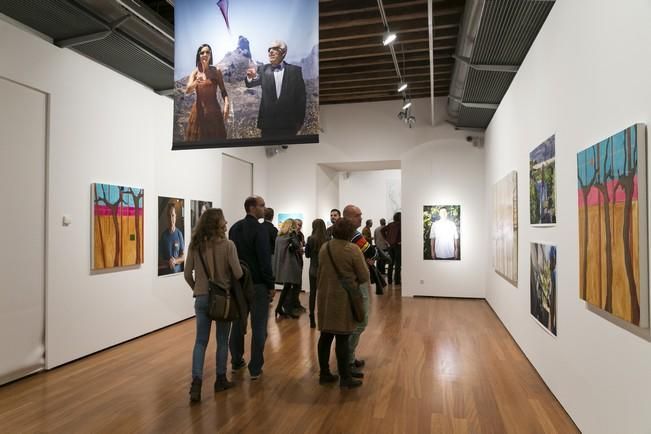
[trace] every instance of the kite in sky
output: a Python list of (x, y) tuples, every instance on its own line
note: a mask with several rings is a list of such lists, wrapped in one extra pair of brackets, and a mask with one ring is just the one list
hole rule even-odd
[(219, 8), (220, 9), (225, 21), (227, 28), (230, 33), (230, 29), (228, 15), (228, 0), (218, 0), (216, 4)]

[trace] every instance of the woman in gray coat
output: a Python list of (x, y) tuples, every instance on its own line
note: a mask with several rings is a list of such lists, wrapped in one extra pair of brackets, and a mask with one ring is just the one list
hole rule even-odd
[(287, 317), (298, 318), (300, 313), (292, 301), (298, 298), (298, 294), (302, 280), (302, 266), (300, 260), (302, 246), (298, 238), (296, 230), (296, 222), (292, 219), (287, 219), (282, 224), (275, 243), (274, 256), (274, 274), (276, 282), (284, 284), (275, 313), (276, 317)]
[(352, 287), (356, 287), (370, 280), (368, 268), (363, 255), (359, 247), (349, 241), (353, 236), (356, 230), (354, 223), (346, 219), (339, 219), (333, 226), (333, 240), (326, 243), (319, 253), (317, 308), (318, 327), (321, 332), (318, 344), (318, 356), (320, 368), (320, 384), (335, 382), (338, 378), (329, 371), (329, 360), (332, 341), (336, 336), (336, 355), (341, 387), (351, 388), (361, 386), (363, 382), (352, 378), (348, 361), (349, 357), (349, 347), (348, 340), (356, 325), (353, 316), (348, 294), (339, 281), (337, 269), (343, 278)]

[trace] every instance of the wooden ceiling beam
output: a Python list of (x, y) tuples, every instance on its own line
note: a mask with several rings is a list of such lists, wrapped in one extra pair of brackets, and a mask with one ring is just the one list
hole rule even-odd
[[(320, 85), (320, 91), (330, 92), (338, 90), (349, 89), (353, 89), (353, 92), (370, 88), (377, 89), (385, 89), (389, 90), (393, 89), (397, 94), (397, 82), (386, 82), (370, 80), (363, 83), (340, 83), (336, 84)], [(430, 78), (426, 76), (420, 79), (413, 79), (409, 81), (409, 88), (410, 90), (422, 88), (429, 88), (430, 82)], [(435, 85), (446, 83), (449, 85), (450, 80), (448, 79), (442, 79)]]
[[(397, 93), (394, 88), (377, 88), (373, 89), (353, 90), (343, 90), (337, 89), (331, 92), (324, 92), (321, 88), (319, 98), (325, 98), (338, 96), (355, 95), (372, 95), (376, 94), (391, 95), (398, 95), (402, 98), (401, 94)], [(410, 98), (414, 98), (414, 96), (420, 92), (429, 92), (430, 87), (429, 83), (425, 85), (419, 85), (410, 91), (408, 95)], [(435, 90), (444, 88), (449, 89), (449, 82), (435, 85)]]
[[(335, 80), (344, 79), (364, 79), (368, 77), (389, 76), (395, 77), (395, 68), (392, 66), (387, 66), (383, 67), (375, 67), (366, 71), (352, 72), (346, 72), (324, 71), (319, 77), (321, 81)], [(429, 64), (424, 62), (420, 64), (407, 64), (405, 68), (401, 67), (401, 71), (411, 75), (425, 72), (429, 74)], [(435, 75), (437, 71), (444, 72), (451, 72), (453, 64), (449, 63), (445, 64), (438, 63), (434, 65)]]
[[(320, 30), (319, 41), (322, 43), (346, 39), (355, 39), (369, 37), (377, 37), (380, 42), (385, 29), (381, 23), (375, 24), (358, 26), (349, 28), (341, 29)], [(415, 20), (399, 21), (391, 25), (391, 30), (398, 33), (398, 44), (402, 34), (428, 30), (427, 23), (427, 19), (417, 19)], [(452, 31), (447, 29), (455, 29), (454, 32), (458, 31), (460, 20), (460, 16), (445, 16), (436, 20), (434, 24), (434, 33), (438, 34), (445, 31)]]
[[(348, 104), (363, 103), (372, 102), (393, 101), (397, 101), (401, 98), (393, 97), (376, 97), (374, 98), (358, 98), (342, 100), (343, 99), (335, 99), (323, 101), (320, 101), (320, 105), (327, 105)], [(436, 91), (434, 95), (436, 97), (444, 97), (449, 95), (448, 90), (442, 90), (440, 91)], [(417, 97), (418, 98), (428, 98), (431, 96), (428, 94), (424, 94)]]
[[(320, 70), (335, 69), (370, 66), (375, 65), (380, 65), (393, 64), (393, 60), (390, 55), (370, 59), (353, 61), (356, 59), (334, 60), (320, 59)], [(453, 55), (454, 51), (450, 52), (440, 52), (434, 54), (434, 62), (449, 63), (454, 63)], [(409, 64), (418, 61), (429, 61), (429, 53), (425, 51), (424, 55), (418, 54), (413, 54), (406, 60), (405, 64)]]
[[(371, 48), (375, 47), (382, 46), (381, 37), (368, 37), (352, 39), (344, 39), (336, 41), (324, 42), (319, 45), (319, 53), (330, 52), (354, 48), (359, 49)], [(430, 41), (426, 29), (421, 31), (403, 34), (398, 44), (406, 44)], [(455, 30), (454, 32), (445, 32), (448, 34), (436, 34), (433, 39), (435, 43), (451, 43), (456, 45), (457, 33)]]
[[(376, 80), (389, 81), (397, 83), (398, 78), (395, 74), (395, 71), (390, 71), (393, 73), (369, 73), (357, 74), (346, 77), (338, 77), (328, 78), (320, 77), (320, 86), (328, 85), (336, 83), (347, 83), (364, 82), (368, 80)], [(419, 79), (425, 77), (429, 79), (430, 76), (429, 71), (429, 67), (424, 67), (421, 73), (403, 74), (403, 79), (408, 82), (413, 79)], [(437, 71), (433, 72), (435, 77), (447, 77), (451, 75), (451, 68), (446, 70)]]
[[(368, 58), (390, 56), (390, 52), (384, 47), (381, 46), (375, 49), (358, 50), (354, 49), (335, 53), (330, 53), (327, 55), (320, 55), (319, 58), (320, 62), (325, 62), (339, 60)], [(413, 44), (407, 46), (395, 54), (401, 59), (403, 54), (407, 56), (413, 53), (427, 53), (429, 49), (428, 42)], [(449, 53), (449, 55), (454, 54), (457, 45), (446, 45), (444, 46), (435, 46), (433, 51), (438, 52)]]

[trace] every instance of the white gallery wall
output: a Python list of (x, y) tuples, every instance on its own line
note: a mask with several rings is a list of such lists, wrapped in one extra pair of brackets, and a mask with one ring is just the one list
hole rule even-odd
[[(487, 235), (484, 228), (484, 190), (480, 187), (484, 181), (483, 150), (472, 147), (465, 139), (467, 133), (457, 131), (444, 121), (446, 98), (438, 98), (436, 127), (431, 126), (428, 100), (416, 100), (413, 107), (418, 123), (411, 130), (396, 117), (400, 107), (399, 101), (321, 106), (321, 121), (324, 132), (320, 136), (321, 144), (295, 145), (269, 159), (267, 167), (268, 179), (266, 203), (278, 212), (300, 212), (304, 214), (306, 225), (306, 236), (311, 232), (311, 220), (318, 217), (328, 221), (330, 208), (340, 208), (346, 204), (333, 190), (342, 181), (321, 164), (361, 163), (372, 161), (400, 161), (402, 194), (403, 296), (423, 295), (434, 296), (484, 297), (484, 275), (475, 271), (484, 269), (486, 263)], [(452, 203), (462, 205), (462, 238), (464, 253), (461, 261), (423, 261), (423, 205)]]
[[(60, 49), (49, 42), (19, 28), (3, 18), (0, 23), (0, 76), (49, 94), (46, 226), (46, 367), (50, 368), (184, 319), (193, 315), (193, 303), (190, 291), (181, 275), (157, 278), (157, 195), (213, 201), (219, 207), (221, 196), (221, 150), (171, 152), (172, 101), (68, 49)], [(95, 182), (142, 187), (145, 192), (145, 263), (141, 266), (119, 271), (96, 273), (90, 271), (91, 228), (91, 184)], [(255, 164), (254, 187), (264, 195), (266, 173), (264, 152), (258, 148), (228, 151)], [(65, 227), (61, 224), (63, 215), (71, 215), (72, 225)], [(21, 101), (13, 101), (16, 110), (20, 110)], [(15, 196), (7, 200), (21, 200)]]
[[(583, 433), (651, 433), (651, 413), (649, 409), (649, 393), (651, 389), (651, 344), (648, 330), (643, 331), (591, 311), (579, 297), (578, 199), (577, 192), (576, 153), (635, 123), (651, 124), (651, 3), (647, 0), (631, 0), (624, 2), (613, 0), (573, 0), (556, 3), (486, 132), (486, 174), (484, 190), (487, 216), (492, 215), (492, 185), (511, 170), (518, 170), (519, 232), (519, 283), (517, 289), (494, 273), (489, 263), (487, 267), (487, 299), (515, 339)], [(552, 337), (540, 327), (529, 313), (529, 244), (534, 240), (556, 245), (558, 250), (557, 317), (558, 337)], [(528, 153), (552, 134), (556, 134), (557, 226), (550, 228), (534, 228), (529, 225)], [(482, 231), (492, 232), (492, 219), (486, 219)]]
[(362, 171), (340, 172), (339, 187), (339, 202), (344, 206), (351, 203), (360, 207), (363, 211), (363, 226), (368, 218), (373, 220), (373, 229), (379, 226), (381, 218), (385, 218), (387, 222), (391, 222), (394, 211), (401, 210), (400, 196), (401, 188), (401, 171), (396, 169), (374, 170)]

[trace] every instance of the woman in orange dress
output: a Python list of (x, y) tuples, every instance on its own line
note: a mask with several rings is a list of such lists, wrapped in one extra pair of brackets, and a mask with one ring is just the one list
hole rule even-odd
[[(192, 141), (215, 139), (226, 139), (226, 132), (224, 120), (228, 117), (229, 109), (229, 102), (222, 73), (219, 69), (212, 65), (213, 61), (211, 47), (207, 44), (203, 44), (198, 48), (196, 56), (196, 67), (190, 75), (186, 88), (186, 95), (196, 90), (196, 99), (191, 111), (186, 132), (186, 141)], [(217, 99), (217, 91), (219, 87), (224, 103), (223, 112)]]

